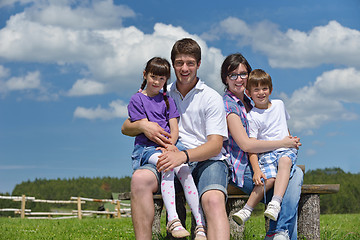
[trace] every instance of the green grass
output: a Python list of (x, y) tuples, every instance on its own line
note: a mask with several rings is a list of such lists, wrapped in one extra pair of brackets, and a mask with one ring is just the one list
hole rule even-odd
[[(12, 240), (21, 239), (57, 239), (55, 240), (69, 239), (73, 240), (80, 239), (135, 239), (132, 226), (131, 218), (112, 219), (100, 218), (85, 218), (81, 220), (75, 219), (49, 220), (19, 219), (21, 218), (0, 218), (0, 239)], [(351, 240), (360, 239), (360, 214), (338, 214), (336, 215), (321, 215), (320, 219), (321, 225), (321, 239), (338, 239)], [(263, 216), (253, 216), (246, 224), (245, 235), (245, 239), (263, 239), (265, 235), (264, 220)], [(163, 217), (162, 228), (162, 235), (165, 236), (165, 220)], [(186, 228), (190, 229), (190, 222), (188, 219)]]

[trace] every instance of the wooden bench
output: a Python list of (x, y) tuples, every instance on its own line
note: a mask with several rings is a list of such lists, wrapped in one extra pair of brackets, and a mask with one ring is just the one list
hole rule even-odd
[[(302, 186), (300, 199), (298, 209), (298, 239), (320, 239), (320, 194), (328, 194), (337, 193), (340, 188), (340, 184), (306, 184)], [(227, 213), (229, 219), (232, 239), (242, 239), (243, 237), (245, 225), (240, 226), (233, 221), (231, 216), (245, 205), (245, 203), (249, 196), (233, 185), (228, 185), (228, 200), (226, 204)], [(161, 226), (160, 222), (163, 205), (161, 194), (155, 194), (154, 199), (155, 215), (152, 230), (153, 228), (153, 234), (157, 235), (161, 235)], [(185, 226), (186, 212), (186, 207), (185, 209), (186, 201), (183, 194), (178, 194), (176, 197), (176, 205), (179, 217)], [(124, 193), (119, 195), (119, 200), (126, 200), (130, 199), (130, 193)], [(195, 228), (195, 221), (192, 221), (191, 232), (193, 232)], [(266, 220), (265, 231), (269, 225), (269, 220)], [(301, 164), (300, 168), (304, 171), (305, 167)]]

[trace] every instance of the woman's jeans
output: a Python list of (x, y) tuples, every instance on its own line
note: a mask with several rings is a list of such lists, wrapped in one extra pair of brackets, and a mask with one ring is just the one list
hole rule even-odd
[[(288, 186), (282, 200), (281, 209), (279, 216), (277, 221), (270, 220), (270, 226), (267, 234), (270, 235), (275, 233), (280, 232), (288, 231), (289, 236), (291, 240), (297, 240), (297, 221), (298, 205), (300, 198), (301, 191), (301, 187), (303, 182), (303, 172), (299, 167), (295, 166), (294, 173), (291, 179), (290, 177)], [(244, 176), (244, 186), (240, 189), (249, 194), (252, 192), (254, 185), (252, 178), (253, 174), (248, 164), (245, 171)], [(270, 189), (266, 195), (266, 203), (270, 202), (273, 194), (273, 189)]]

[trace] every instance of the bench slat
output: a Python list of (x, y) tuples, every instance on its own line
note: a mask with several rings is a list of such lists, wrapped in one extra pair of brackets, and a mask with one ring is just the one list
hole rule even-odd
[(340, 184), (305, 184), (302, 186), (302, 190), (301, 193), (304, 194), (328, 194), (335, 193), (339, 192), (340, 186)]

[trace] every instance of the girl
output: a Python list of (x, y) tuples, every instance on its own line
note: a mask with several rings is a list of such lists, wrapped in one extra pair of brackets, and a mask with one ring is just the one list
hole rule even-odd
[[(169, 139), (171, 143), (160, 146), (150, 140), (143, 134), (137, 135), (135, 139), (135, 145), (132, 157), (134, 170), (149, 163), (156, 166), (158, 158), (162, 151), (183, 151), (187, 153), (178, 138), (178, 124), (177, 119), (179, 115), (173, 99), (166, 96), (167, 86), (167, 81), (170, 77), (170, 64), (166, 59), (155, 57), (147, 62), (143, 75), (143, 82), (138, 92), (132, 96), (128, 106), (128, 112), (131, 121), (148, 121), (155, 122), (167, 132), (170, 134)], [(205, 222), (203, 216), (199, 203), (198, 193), (189, 168), (188, 164), (183, 164), (167, 172), (162, 172), (161, 183), (161, 190), (162, 196), (168, 215), (167, 231), (175, 238), (182, 238), (191, 235), (182, 225), (176, 212), (174, 180), (174, 173), (176, 174), (184, 189), (184, 193), (187, 201), (195, 218), (197, 226), (195, 231), (196, 235), (195, 239), (206, 239), (204, 226)]]

